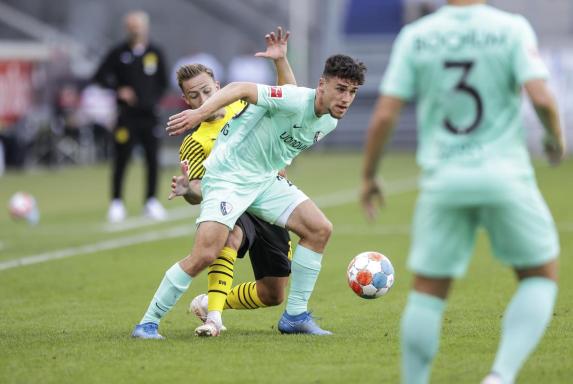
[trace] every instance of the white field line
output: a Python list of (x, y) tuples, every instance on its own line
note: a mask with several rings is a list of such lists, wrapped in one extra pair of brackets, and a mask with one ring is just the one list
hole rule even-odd
[(166, 230), (149, 232), (137, 235), (117, 239), (102, 241), (97, 243), (81, 246), (68, 248), (55, 251), (38, 254), (31, 256), (0, 262), (0, 271), (23, 266), (30, 265), (80, 255), (115, 249), (132, 245), (179, 237), (188, 236), (195, 232), (195, 225), (186, 225), (188, 226), (177, 227)]
[[(137, 235), (112, 240), (108, 240), (92, 244), (64, 249), (6, 261), (0, 263), (0, 271), (59, 259), (87, 254), (167, 239), (193, 235), (195, 231), (195, 225), (185, 225), (162, 230), (158, 230)], [(335, 235), (361, 235), (365, 236), (378, 235), (407, 235), (410, 231), (410, 227), (406, 225), (371, 227), (363, 229), (344, 225), (335, 227)], [(356, 189), (350, 189), (322, 196), (315, 199), (319, 207), (324, 208), (338, 206), (357, 201), (358, 193)], [(408, 178), (385, 184), (385, 192), (387, 196), (410, 192), (417, 189), (417, 183), (415, 178)], [(573, 232), (573, 222), (557, 223), (558, 232)], [(182, 210), (181, 218), (192, 217), (198, 213), (192, 210)], [(176, 220), (177, 215), (170, 216), (171, 220)], [(5, 246), (0, 241), (0, 249)]]
[[(87, 245), (68, 248), (0, 262), (0, 271), (18, 267), (36, 264), (59, 259), (88, 254), (166, 239), (193, 235), (195, 231), (195, 225), (185, 225), (162, 230), (157, 230), (113, 240), (107, 240)], [(358, 189), (348, 189), (319, 197), (314, 200), (320, 208), (326, 208), (343, 205), (349, 203), (358, 201)], [(404, 179), (385, 183), (385, 194), (389, 196), (413, 191), (417, 189), (417, 178), (411, 177)], [(169, 214), (169, 221), (196, 216), (199, 209), (180, 209), (181, 213), (173, 212)], [(146, 225), (165, 223), (140, 218), (133, 219), (127, 223), (127, 227), (131, 229)]]

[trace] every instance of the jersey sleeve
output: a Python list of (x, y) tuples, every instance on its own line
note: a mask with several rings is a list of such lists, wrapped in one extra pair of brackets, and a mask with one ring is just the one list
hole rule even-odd
[(287, 112), (296, 112), (300, 107), (301, 100), (305, 99), (302, 97), (303, 89), (292, 85), (278, 86), (272, 86), (257, 84), (258, 96), (257, 103), (256, 105), (264, 108), (272, 112), (280, 111)]
[(543, 61), (540, 56), (538, 49), (537, 38), (533, 29), (528, 21), (524, 18), (520, 16), (518, 26), (516, 30), (516, 41), (514, 49), (513, 62), (513, 67), (516, 78), (519, 84), (523, 84), (529, 80), (534, 79), (545, 79), (549, 77), (549, 73)]
[(380, 93), (389, 96), (394, 96), (404, 100), (411, 100), (415, 95), (415, 73), (412, 61), (411, 49), (412, 41), (409, 32), (409, 27), (405, 27), (399, 34), (394, 43), (391, 54), (389, 63), (379, 89)]
[(180, 148), (179, 155), (180, 161), (188, 160), (189, 166), (189, 179), (200, 179), (204, 176), (205, 172), (205, 168), (203, 164), (207, 157), (205, 151), (203, 147), (199, 142), (194, 139), (192, 134), (188, 134), (184, 139), (182, 144)]

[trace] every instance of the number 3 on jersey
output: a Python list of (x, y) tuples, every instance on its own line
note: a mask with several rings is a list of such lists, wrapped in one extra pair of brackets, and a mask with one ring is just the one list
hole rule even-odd
[(455, 125), (446, 117), (444, 120), (444, 125), (446, 129), (454, 134), (468, 134), (478, 127), (481, 121), (483, 114), (483, 106), (481, 97), (477, 90), (466, 82), (469, 75), (474, 65), (474, 61), (444, 61), (444, 68), (447, 70), (461, 69), (463, 71), (459, 80), (454, 89), (459, 92), (464, 92), (474, 99), (476, 106), (476, 114), (471, 124), (466, 127), (460, 127)]

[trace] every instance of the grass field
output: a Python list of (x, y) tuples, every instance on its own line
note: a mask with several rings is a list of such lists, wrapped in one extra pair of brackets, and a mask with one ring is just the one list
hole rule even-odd
[[(389, 193), (387, 203), (376, 225), (365, 222), (356, 200), (361, 155), (316, 153), (300, 157), (289, 172), (289, 177), (320, 204), (336, 228), (324, 259), (323, 268), (310, 304), (321, 325), (335, 333), (333, 337), (283, 336), (275, 328), (283, 307), (246, 311), (225, 311), (224, 316), (228, 331), (216, 339), (200, 339), (192, 335), (198, 321), (185, 312), (189, 300), (206, 289), (206, 276), (198, 277), (173, 311), (162, 321), (161, 330), (168, 340), (148, 342), (129, 338), (133, 325), (138, 322), (166, 269), (189, 252), (192, 245), (196, 211), (180, 201), (166, 202), (172, 220), (158, 225), (138, 218), (141, 207), (143, 179), (140, 165), (130, 168), (126, 193), (131, 216), (126, 227), (109, 227), (104, 223), (108, 200), (109, 169), (105, 166), (10, 174), (0, 178), (0, 202), (3, 206), (16, 190), (30, 191), (38, 200), (42, 215), (40, 226), (32, 228), (21, 222), (12, 222), (5, 210), (0, 216), (0, 383), (158, 383), (179, 382), (202, 383), (335, 383), (366, 382), (397, 383), (399, 379), (399, 320), (409, 289), (410, 275), (404, 268), (409, 242), (409, 225), (417, 192), (414, 182), (417, 172), (412, 155), (395, 154), (388, 158), (383, 170)], [(432, 383), (477, 383), (488, 372), (498, 340), (501, 315), (516, 285), (510, 271), (500, 266), (490, 255), (488, 241), (481, 234), (467, 278), (456, 283), (446, 312), (440, 351), (433, 370)], [(573, 205), (573, 159), (556, 169), (539, 162), (537, 169), (538, 181), (559, 226), (562, 247), (560, 292), (553, 320), (542, 342), (521, 373), (519, 383), (567, 383), (573, 376)], [(396, 282), (390, 294), (375, 301), (361, 300), (345, 284), (345, 269), (351, 257), (364, 250), (379, 250), (390, 257), (396, 269)], [(248, 260), (237, 263), (236, 282), (252, 279)], [(177, 170), (172, 168), (162, 171), (161, 197), (167, 196), (170, 176)]]

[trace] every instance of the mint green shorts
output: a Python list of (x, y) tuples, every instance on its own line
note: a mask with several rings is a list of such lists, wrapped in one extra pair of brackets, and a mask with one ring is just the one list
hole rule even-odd
[(270, 223), (284, 228), (289, 216), (299, 204), (308, 199), (306, 195), (287, 179), (281, 176), (277, 176), (261, 183), (245, 184), (235, 183), (219, 179), (210, 178), (206, 176), (202, 179), (202, 190), (203, 198), (197, 224), (207, 221), (215, 221), (225, 225), (232, 230), (238, 218), (246, 211)]
[[(542, 265), (558, 257), (559, 245), (557, 231), (551, 214), (533, 178), (516, 178), (494, 183), (483, 183), (481, 187), (476, 185), (471, 191), (473, 196), (461, 189), (445, 190), (422, 190), (417, 202), (413, 223), (412, 243), (408, 263), (410, 269), (420, 275), (430, 277), (459, 277), (465, 274), (474, 248), (477, 229), (481, 227), (487, 232), (494, 255), (498, 259), (503, 263), (517, 269), (529, 268)], [(462, 196), (471, 196), (466, 200)]]

